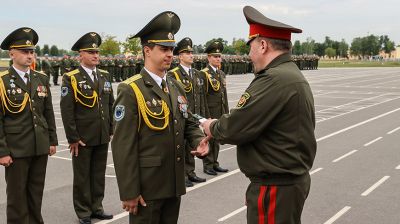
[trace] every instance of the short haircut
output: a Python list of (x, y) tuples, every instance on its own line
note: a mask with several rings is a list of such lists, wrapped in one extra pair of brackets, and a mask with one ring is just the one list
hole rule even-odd
[(261, 39), (263, 39), (268, 42), (271, 43), (272, 47), (274, 50), (285, 51), (291, 51), (292, 47), (292, 44), (290, 40), (276, 39), (263, 37), (259, 37), (261, 41)]
[(142, 44), (142, 51), (143, 59), (145, 59), (145, 56), (144, 49), (146, 46), (150, 48), (152, 51), (155, 46), (155, 44), (153, 43), (145, 43), (147, 44)]

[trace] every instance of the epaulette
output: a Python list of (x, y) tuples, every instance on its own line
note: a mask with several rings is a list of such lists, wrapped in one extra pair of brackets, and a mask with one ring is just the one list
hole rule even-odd
[(200, 71), (207, 72), (209, 71), (209, 68), (205, 68)]
[(69, 77), (78, 73), (79, 73), (79, 69), (75, 69), (75, 70), (69, 72), (64, 75), (70, 76)]
[(42, 72), (35, 70), (33, 71), (39, 74), (43, 75), (47, 77), (48, 75)]
[(0, 77), (1, 77), (5, 75), (9, 74), (9, 71), (7, 70), (0, 72)]
[(174, 72), (178, 70), (179, 68), (180, 67), (176, 67), (172, 69), (168, 72)]
[(123, 83), (128, 84), (129, 84), (137, 80), (142, 78), (141, 74), (137, 74), (129, 78), (124, 81), (123, 82)]
[(107, 70), (99, 69), (98, 69), (100, 72), (109, 73)]

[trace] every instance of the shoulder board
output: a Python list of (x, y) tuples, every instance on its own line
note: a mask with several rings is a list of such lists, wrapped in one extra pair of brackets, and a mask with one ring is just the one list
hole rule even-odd
[(110, 73), (107, 71), (102, 69), (98, 69), (99, 71), (105, 73)]
[(79, 69), (76, 69), (67, 73), (66, 74), (67, 76), (71, 76), (76, 74), (79, 73)]
[(9, 71), (7, 70), (0, 72), (0, 77), (1, 77), (5, 75), (9, 74)]
[(173, 72), (178, 70), (179, 68), (180, 67), (176, 67), (172, 69), (171, 68), (170, 72)]
[(36, 70), (34, 70), (34, 72), (45, 76), (47, 77), (47, 74), (44, 73)]
[(123, 83), (128, 84), (129, 84), (137, 80), (142, 78), (141, 74), (136, 74), (138, 75), (135, 75), (129, 78), (124, 81), (123, 82)]
[(208, 68), (205, 68), (200, 71), (207, 72), (210, 70)]

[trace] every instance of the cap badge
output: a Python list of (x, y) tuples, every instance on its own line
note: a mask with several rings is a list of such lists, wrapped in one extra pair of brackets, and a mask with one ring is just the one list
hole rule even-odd
[(174, 13), (167, 13), (167, 16), (170, 18), (174, 17)]
[(89, 34), (93, 37), (94, 37), (98, 34), (94, 33)]
[(31, 29), (23, 29), (23, 31), (27, 33), (31, 32)]
[(97, 48), (97, 44), (93, 43), (92, 46), (93, 48)]
[(169, 33), (168, 36), (169, 40), (172, 40), (174, 37), (172, 33)]
[(26, 45), (32, 45), (31, 41), (27, 40), (26, 43)]

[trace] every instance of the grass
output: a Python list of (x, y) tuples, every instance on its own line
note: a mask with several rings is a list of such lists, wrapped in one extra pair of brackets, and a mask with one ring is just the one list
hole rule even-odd
[(322, 68), (326, 68), (343, 67), (393, 67), (400, 67), (400, 61), (368, 61), (348, 60), (343, 61), (329, 60), (320, 60), (318, 65)]

